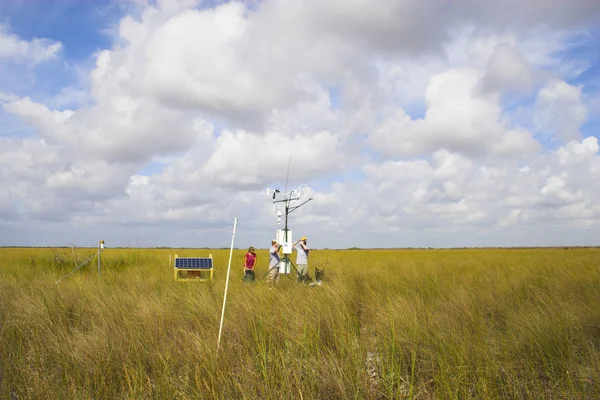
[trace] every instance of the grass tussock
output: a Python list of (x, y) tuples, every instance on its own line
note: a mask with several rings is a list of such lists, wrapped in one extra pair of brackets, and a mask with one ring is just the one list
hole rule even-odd
[[(273, 291), (263, 282), (246, 286), (241, 280), (242, 251), (235, 251), (221, 349), (217, 356), (216, 347), (228, 256), (228, 251), (212, 250), (217, 271), (213, 283), (173, 282), (168, 250), (109, 249), (104, 252), (102, 275), (98, 279), (95, 262), (56, 285), (57, 280), (94, 254), (95, 249), (0, 249), (0, 398), (68, 399), (155, 399), (172, 398), (274, 399), (289, 398), (322, 399), (514, 399), (591, 399), (600, 398), (600, 253), (599, 249), (315, 251), (311, 259), (311, 274), (315, 266), (326, 269), (324, 285), (312, 288), (283, 277)], [(267, 252), (261, 251), (257, 277), (266, 273)], [(179, 250), (180, 256), (206, 255), (206, 251)]]

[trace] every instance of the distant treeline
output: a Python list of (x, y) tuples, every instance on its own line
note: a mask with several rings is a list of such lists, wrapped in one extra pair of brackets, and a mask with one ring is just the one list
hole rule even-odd
[[(329, 251), (356, 250), (381, 251), (394, 250), (487, 250), (499, 250), (497, 249), (514, 250), (541, 249), (561, 249), (565, 250), (580, 249), (595, 249), (600, 248), (600, 245), (596, 246), (524, 246), (506, 247), (502, 246), (494, 247), (451, 247), (447, 248), (443, 247), (399, 247), (373, 248), (367, 247), (363, 248), (359, 247), (341, 248), (313, 248), (313, 250), (325, 250)], [(200, 250), (229, 250), (229, 247), (169, 247), (165, 246), (145, 247), (119, 246), (105, 246), (104, 249), (165, 249)], [(44, 248), (67, 249), (71, 248), (90, 249), (94, 249), (98, 246), (33, 246), (5, 245), (0, 248)], [(234, 250), (245, 250), (246, 248), (233, 247)], [(259, 250), (265, 250), (269, 248), (255, 247)]]

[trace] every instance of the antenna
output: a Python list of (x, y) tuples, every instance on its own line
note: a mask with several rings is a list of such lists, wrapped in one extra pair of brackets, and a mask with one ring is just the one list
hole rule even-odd
[(287, 193), (287, 189), (289, 178), (290, 169), (291, 161), (291, 154), (290, 154), (288, 162), (287, 174), (286, 178), (286, 182), (285, 186), (284, 193)]

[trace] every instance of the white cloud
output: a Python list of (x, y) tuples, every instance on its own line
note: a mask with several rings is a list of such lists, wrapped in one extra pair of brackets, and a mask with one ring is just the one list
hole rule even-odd
[[(445, 239), (459, 245), (477, 242), (478, 230), (496, 232), (499, 238), (503, 229), (527, 230), (547, 225), (551, 221), (566, 230), (600, 226), (600, 191), (596, 185), (590, 188), (590, 183), (600, 178), (600, 158), (597, 153), (597, 138), (589, 137), (580, 142), (571, 142), (560, 148), (553, 154), (541, 154), (531, 158), (526, 169), (515, 162), (502, 163), (494, 166), (486, 166), (445, 150), (434, 153), (430, 161), (390, 161), (380, 165), (368, 165), (364, 166), (365, 180), (336, 186), (328, 196), (316, 196), (316, 213), (330, 210), (332, 219), (343, 222), (342, 231), (361, 229), (375, 234), (385, 232), (390, 225), (396, 226), (403, 235), (410, 237), (423, 230), (428, 231), (439, 229), (455, 232), (460, 236)], [(513, 246), (522, 240), (526, 243), (535, 243), (534, 239), (517, 236)], [(391, 223), (381, 225), (387, 218), (394, 219)], [(355, 219), (344, 218), (345, 215), (357, 215)]]
[(399, 155), (412, 156), (431, 152), (443, 148), (472, 156), (483, 155), (520, 155), (536, 151), (539, 147), (528, 132), (522, 129), (510, 129), (501, 117), (502, 110), (499, 104), (499, 97), (479, 94), (478, 86), (483, 76), (476, 70), (462, 69), (455, 69), (446, 71), (432, 77), (426, 91), (426, 103), (427, 109), (424, 119), (413, 120), (401, 109), (396, 110), (390, 119), (383, 122), (371, 135), (369, 142), (374, 148), (389, 156)]
[(563, 147), (559, 148), (556, 152), (558, 156), (561, 165), (568, 165), (575, 164), (592, 159), (599, 149), (598, 140), (596, 137), (588, 137), (580, 142), (574, 141), (568, 143)]
[(532, 83), (532, 71), (518, 51), (513, 47), (505, 44), (495, 45), (494, 51), (490, 58), (488, 66), (488, 70), (482, 81), (482, 89), (493, 93), (499, 91), (512, 90), (527, 90)]
[(581, 99), (581, 87), (577, 87), (560, 80), (552, 80), (545, 85), (539, 92), (537, 97), (535, 106), (537, 111), (536, 118), (540, 131), (549, 134), (557, 135), (561, 139), (565, 140), (578, 139), (580, 136), (579, 129), (586, 118), (587, 110)]
[(53, 40), (40, 38), (35, 38), (30, 41), (23, 40), (16, 35), (8, 33), (8, 28), (4, 25), (0, 25), (0, 60), (25, 61), (29, 61), (35, 63), (41, 62), (56, 58), (62, 49), (62, 43)]
[(9, 112), (32, 124), (37, 130), (40, 136), (51, 142), (62, 142), (69, 139), (69, 135), (65, 131), (61, 129), (73, 114), (72, 110), (58, 111), (50, 111), (46, 105), (33, 102), (29, 97), (25, 97), (8, 102), (4, 104), (4, 109)]
[(285, 173), (289, 155), (293, 158), (295, 167), (294, 174), (294, 179), (308, 179), (334, 172), (343, 171), (346, 156), (341, 151), (341, 142), (339, 137), (326, 131), (322, 131), (311, 135), (300, 135), (290, 138), (286, 138), (277, 133), (267, 133), (263, 137), (243, 132), (223, 132), (216, 141), (216, 148), (202, 169), (212, 182), (223, 185), (246, 186), (259, 186), (273, 180), (274, 177), (281, 178)]
[[(240, 245), (267, 243), (277, 225), (263, 187), (285, 184), (287, 164), (292, 155), (290, 188), (306, 181), (311, 187), (314, 199), (292, 218), (294, 226), (315, 238), (318, 246), (536, 244), (561, 243), (567, 231), (571, 240), (584, 244), (583, 232), (600, 230), (600, 193), (595, 183), (600, 179), (600, 159), (597, 138), (579, 131), (587, 116), (581, 88), (565, 82), (589, 63), (571, 63), (565, 56), (573, 36), (585, 31), (600, 9), (593, 1), (549, 5), (537, 0), (517, 3), (508, 0), (486, 3), (470, 0), (448, 7), (434, 0), (416, 1), (266, 0), (262, 2), (229, 2), (208, 8), (196, 7), (198, 1), (162, 0), (157, 2), (135, 1), (136, 13), (123, 17), (114, 33), (115, 45), (98, 52), (86, 86), (63, 88), (44, 103), (39, 97), (0, 92), (2, 108), (36, 129), (32, 137), (0, 136), (0, 230), (28, 233), (45, 231), (40, 221), (48, 222), (64, 235), (55, 240), (72, 240), (83, 227), (128, 245), (131, 236), (156, 237), (154, 244), (216, 246), (235, 215), (240, 218)], [(61, 44), (50, 40), (26, 41), (0, 31), (0, 57), (38, 62), (60, 56)], [(528, 126), (520, 126), (504, 100), (506, 95), (536, 98), (531, 117), (537, 126), (535, 140)], [(556, 150), (544, 148), (549, 138)]]

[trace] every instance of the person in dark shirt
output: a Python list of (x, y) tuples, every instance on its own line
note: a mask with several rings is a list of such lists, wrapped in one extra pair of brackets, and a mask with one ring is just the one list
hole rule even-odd
[(254, 268), (256, 264), (257, 260), (257, 256), (255, 250), (253, 246), (250, 246), (247, 252), (244, 257), (244, 281), (250, 282), (254, 280), (255, 277), (254, 272)]

